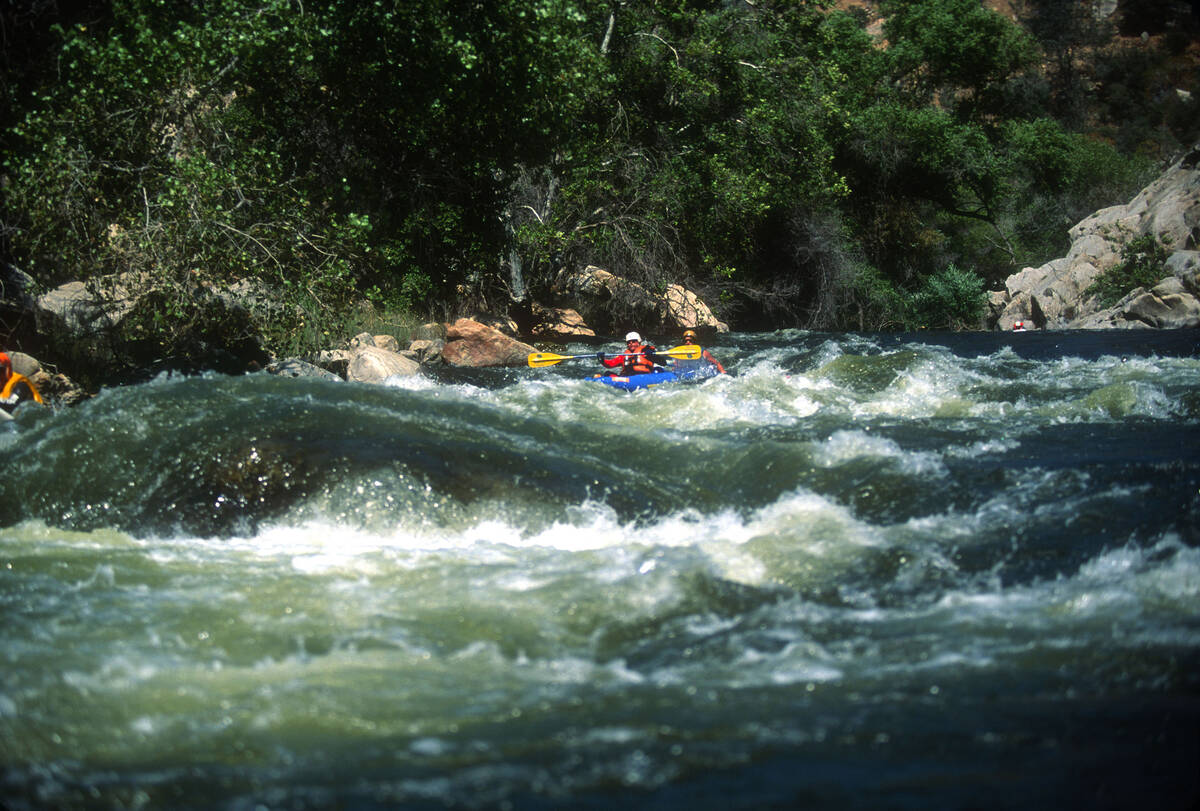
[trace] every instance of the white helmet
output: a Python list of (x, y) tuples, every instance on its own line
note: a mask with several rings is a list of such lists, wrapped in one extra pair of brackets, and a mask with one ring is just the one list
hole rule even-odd
[(640, 343), (642, 339), (639, 333), (635, 331), (630, 331), (625, 337), (625, 342), (632, 341), (636, 341)]

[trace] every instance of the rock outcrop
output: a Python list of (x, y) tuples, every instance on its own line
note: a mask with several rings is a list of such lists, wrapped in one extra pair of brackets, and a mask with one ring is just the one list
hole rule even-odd
[(598, 267), (590, 265), (580, 270), (565, 269), (558, 274), (553, 289), (557, 305), (579, 314), (589, 328), (616, 334), (633, 328), (645, 330), (664, 328), (678, 331), (689, 327), (726, 333), (729, 326), (717, 320), (709, 308), (693, 293), (680, 285), (672, 284), (661, 294), (655, 294), (643, 286)]
[[(1164, 328), (1200, 327), (1200, 144), (1126, 204), (1103, 209), (1078, 223), (1068, 232), (1072, 242), (1068, 255), (1035, 268), (1028, 267), (1007, 279), (1005, 292), (991, 294), (997, 329), (1008, 329), (1019, 320), (1043, 329)], [(1106, 308), (1087, 290), (1100, 275), (1122, 262), (1122, 248), (1132, 240), (1149, 234), (1169, 252), (1160, 283), (1149, 289), (1135, 289), (1113, 306)]]
[[(87, 281), (68, 282), (43, 294), (31, 305), (40, 345), (54, 357), (86, 370), (95, 379), (127, 376), (131, 367), (152, 367), (158, 360), (158, 350), (147, 338), (146, 324), (154, 324), (178, 297), (156, 286), (153, 281), (135, 273), (120, 273)], [(190, 307), (187, 319), (180, 319), (174, 330), (175, 368), (208, 369), (231, 373), (243, 370), (253, 363), (261, 365), (271, 361), (262, 347), (259, 323), (247, 303), (253, 294), (247, 289), (226, 290), (198, 284), (189, 289)]]
[(587, 323), (579, 312), (570, 308), (545, 307), (535, 303), (532, 308), (532, 314), (535, 320), (532, 330), (532, 337), (537, 340), (553, 342), (562, 342), (584, 338), (595, 338), (596, 333)]
[(390, 377), (399, 376), (410, 376), (419, 373), (419, 363), (398, 353), (379, 346), (366, 346), (358, 349), (354, 354), (347, 367), (346, 380), (350, 382), (380, 383)]

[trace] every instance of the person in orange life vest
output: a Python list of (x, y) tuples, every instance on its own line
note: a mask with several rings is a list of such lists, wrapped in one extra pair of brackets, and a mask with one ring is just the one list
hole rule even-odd
[(626, 344), (626, 352), (609, 357), (601, 351), (596, 354), (597, 359), (606, 366), (615, 369), (620, 366), (620, 371), (608, 373), (627, 376), (655, 372), (655, 363), (661, 363), (662, 359), (655, 353), (656, 349), (653, 345), (643, 344), (640, 334), (636, 332), (630, 332), (625, 336)]
[[(717, 359), (706, 349), (702, 349), (700, 360), (713, 365), (719, 374), (725, 374), (726, 371)], [(695, 345), (697, 342), (697, 335), (694, 329), (686, 329), (683, 334), (683, 340), (685, 345)], [(677, 365), (681, 362), (676, 361)]]
[(43, 400), (33, 383), (25, 376), (13, 371), (11, 357), (6, 353), (0, 351), (0, 407), (9, 412), (13, 411), (19, 403), (29, 400), (42, 404)]

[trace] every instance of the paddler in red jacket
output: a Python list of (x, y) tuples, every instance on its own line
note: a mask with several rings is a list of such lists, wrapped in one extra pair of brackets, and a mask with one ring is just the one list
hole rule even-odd
[(634, 330), (625, 335), (626, 347), (625, 352), (611, 357), (600, 351), (596, 355), (597, 359), (607, 366), (614, 369), (620, 366), (620, 371), (608, 373), (629, 376), (654, 372), (656, 362), (661, 363), (662, 359), (655, 354), (656, 349), (653, 345), (643, 344), (640, 334)]
[(11, 358), (6, 352), (0, 352), (0, 408), (11, 413), (18, 404), (27, 400), (32, 400), (40, 404), (44, 402), (31, 381), (23, 375), (13, 371)]

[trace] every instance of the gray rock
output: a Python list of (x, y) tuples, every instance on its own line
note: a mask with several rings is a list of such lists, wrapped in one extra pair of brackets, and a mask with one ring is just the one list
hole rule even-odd
[(288, 358), (267, 364), (265, 371), (271, 374), (294, 378), (307, 377), (331, 380), (342, 382), (341, 377), (318, 366), (297, 358)]
[[(1099, 210), (1070, 229), (1072, 244), (1067, 256), (1034, 268), (1026, 268), (1006, 279), (1005, 292), (992, 294), (992, 313), (999, 311), (993, 324), (999, 329), (1010, 329), (1016, 321), (1031, 322), (1039, 328), (1079, 329), (1200, 326), (1196, 313), (1200, 307), (1200, 197), (1200, 144), (1126, 204)], [(1149, 234), (1173, 253), (1163, 269), (1163, 281), (1152, 290), (1136, 290), (1112, 308), (1102, 308), (1097, 298), (1086, 293), (1097, 277), (1121, 263), (1121, 249), (1131, 240)]]
[(406, 353), (419, 363), (427, 365), (434, 365), (443, 363), (442, 351), (446, 341), (440, 339), (419, 339), (412, 341)]

